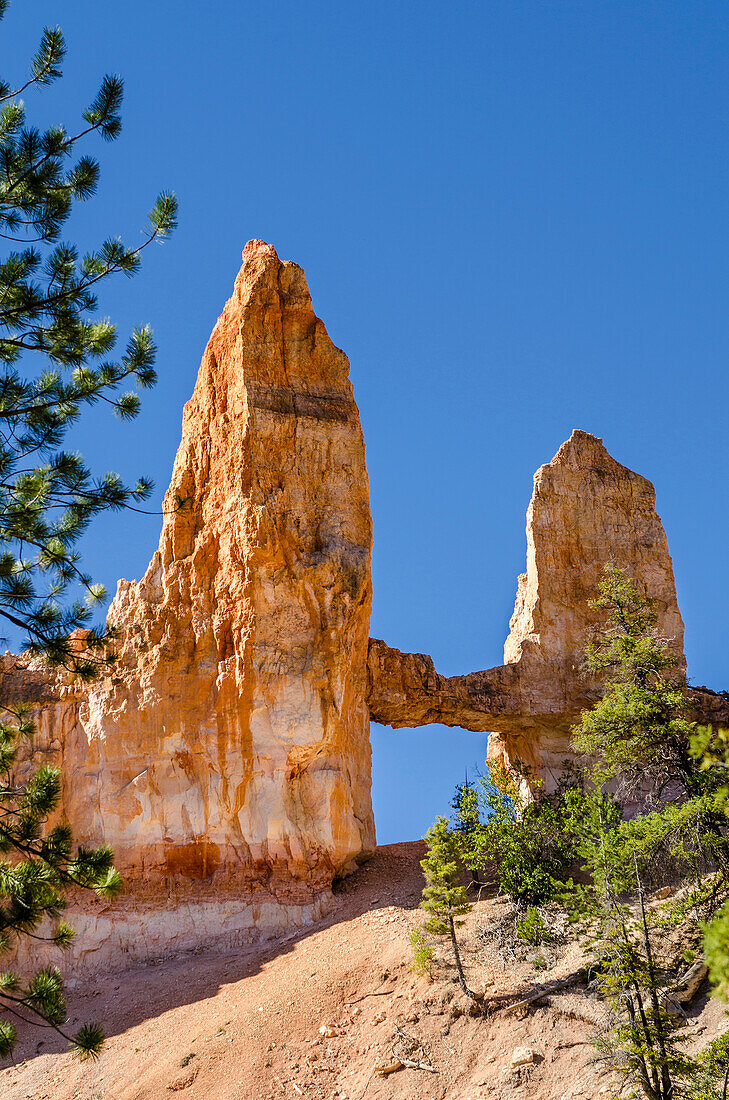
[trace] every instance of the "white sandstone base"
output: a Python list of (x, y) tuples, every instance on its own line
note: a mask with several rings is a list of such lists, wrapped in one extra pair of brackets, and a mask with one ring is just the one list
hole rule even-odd
[(75, 979), (113, 970), (125, 969), (136, 964), (155, 963), (182, 954), (232, 950), (288, 934), (295, 935), (332, 911), (336, 904), (332, 892), (325, 892), (308, 905), (286, 905), (267, 895), (249, 897), (180, 901), (165, 907), (141, 907), (110, 905), (93, 910), (70, 907), (63, 916), (76, 931), (76, 937), (67, 951), (29, 939), (22, 940), (13, 956), (7, 958), (6, 966), (26, 975), (46, 965), (57, 965), (71, 989), (75, 986)]

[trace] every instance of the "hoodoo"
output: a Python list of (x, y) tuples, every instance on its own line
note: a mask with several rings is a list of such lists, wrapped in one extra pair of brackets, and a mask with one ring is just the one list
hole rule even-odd
[[(673, 643), (677, 665), (683, 665), (683, 632), (670, 557), (651, 482), (615, 462), (598, 438), (578, 430), (537, 473), (527, 520), (527, 569), (520, 582), (502, 666), (462, 676), (442, 678), (425, 655), (402, 653), (368, 637), (371, 601), (371, 522), (364, 442), (345, 357), (314, 313), (304, 273), (260, 240), (248, 243), (235, 287), (205, 350), (193, 396), (185, 408), (181, 441), (165, 503), (159, 548), (141, 582), (120, 581), (109, 615), (119, 630), (119, 660), (111, 675), (84, 690), (10, 655), (0, 660), (0, 698), (36, 703), (37, 732), (25, 762), (61, 764), (64, 815), (79, 842), (111, 844), (127, 890), (111, 905), (87, 898), (71, 915), (79, 936), (67, 959), (69, 969), (96, 968), (218, 941), (232, 944), (297, 927), (321, 914), (331, 900), (330, 883), (372, 853), (375, 842), (370, 787), (369, 719), (399, 727), (438, 722), (492, 733), (488, 755), (529, 764), (549, 781), (569, 753), (569, 731), (581, 709), (596, 700), (601, 686), (584, 675), (581, 654), (596, 620), (589, 604), (606, 561), (621, 566), (659, 600), (659, 628)], [(729, 725), (727, 698), (705, 689), (693, 689), (697, 717)]]
[[(554, 458), (535, 473), (533, 496), (527, 512), (527, 568), (519, 578), (514, 611), (504, 649), (504, 664), (481, 672), (447, 678), (437, 674), (429, 656), (402, 653), (373, 638), (369, 644), (370, 709), (373, 720), (401, 728), (432, 722), (492, 733), (488, 743), (488, 758), (523, 762), (550, 785), (570, 753), (570, 731), (581, 711), (599, 699), (600, 683), (586, 675), (583, 654), (599, 620), (591, 605), (606, 562), (622, 568), (657, 600), (658, 630), (672, 642), (677, 667), (684, 668), (683, 624), (678, 607), (673, 569), (663, 525), (655, 510), (655, 490), (649, 480), (619, 464), (596, 436), (576, 429)], [(702, 687), (692, 690), (696, 718), (709, 722), (729, 722), (729, 705), (725, 697)]]
[(165, 516), (158, 550), (140, 583), (120, 582), (109, 616), (121, 631), (119, 664), (111, 678), (92, 688), (82, 714), (87, 755), (68, 792), (66, 809), (86, 835), (108, 839), (123, 870), (144, 876), (233, 877), (266, 883), (279, 895), (297, 897), (296, 882), (316, 891), (374, 849), (365, 671), (371, 597), (370, 562), (372, 537), (364, 443), (345, 354), (335, 347), (313, 310), (304, 272), (294, 263), (282, 263), (271, 246), (254, 240), (247, 245), (233, 294), (210, 336), (192, 398), (185, 408), (181, 441), (164, 507)]
[[(141, 582), (120, 581), (108, 617), (119, 628), (118, 661), (112, 675), (83, 689), (48, 681), (5, 658), (4, 698), (24, 696), (40, 703), (32, 760), (62, 764), (64, 815), (79, 842), (111, 844), (127, 890), (102, 923), (89, 928), (75, 915), (79, 947), (102, 966), (105, 956), (140, 950), (139, 919), (151, 953), (225, 935), (237, 942), (251, 932), (283, 930), (320, 913), (333, 878), (350, 871), (374, 850), (367, 683), (372, 533), (364, 442), (345, 353), (336, 348), (314, 312), (304, 272), (261, 241), (250, 241), (232, 294), (211, 335), (183, 421), (182, 437), (165, 503), (160, 544)], [(103, 910), (91, 900), (89, 921)], [(111, 941), (93, 956), (105, 935)]]

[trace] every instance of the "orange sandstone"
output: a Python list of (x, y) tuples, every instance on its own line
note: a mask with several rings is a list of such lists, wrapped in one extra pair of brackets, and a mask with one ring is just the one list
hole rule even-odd
[(79, 840), (108, 842), (127, 880), (230, 879), (263, 883), (281, 899), (308, 897), (374, 851), (366, 667), (371, 595), (371, 524), (364, 442), (345, 354), (335, 347), (313, 310), (304, 272), (294, 263), (282, 263), (271, 245), (252, 240), (246, 247), (234, 291), (210, 337), (193, 394), (184, 411), (182, 437), (166, 499), (159, 548), (141, 582), (120, 581), (108, 616), (120, 630), (118, 665), (111, 676), (91, 686), (64, 718), (64, 810)]

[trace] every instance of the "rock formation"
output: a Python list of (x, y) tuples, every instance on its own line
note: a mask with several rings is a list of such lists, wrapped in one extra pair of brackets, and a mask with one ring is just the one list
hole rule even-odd
[[(109, 615), (119, 629), (119, 661), (112, 675), (83, 690), (9, 655), (0, 661), (0, 700), (36, 703), (37, 733), (24, 764), (62, 763), (64, 815), (79, 842), (112, 844), (128, 892), (111, 906), (85, 904), (72, 915), (80, 934), (69, 965), (97, 967), (216, 941), (234, 945), (256, 934), (295, 928), (324, 912), (332, 882), (374, 851), (368, 720), (404, 727), (433, 722), (490, 732), (489, 756), (530, 763), (549, 779), (569, 751), (569, 727), (600, 690), (582, 671), (582, 651), (595, 621), (588, 605), (607, 561), (624, 567), (659, 600), (659, 624), (683, 663), (683, 631), (668, 548), (651, 483), (617, 463), (595, 437), (577, 430), (550, 463), (538, 470), (527, 520), (527, 572), (521, 577), (502, 666), (463, 676), (442, 678), (425, 655), (401, 653), (376, 640), (369, 641), (372, 537), (364, 443), (346, 360), (314, 313), (303, 271), (261, 241), (248, 243), (233, 293), (212, 333), (184, 419), (157, 552), (141, 582), (120, 581)], [(705, 689), (695, 689), (696, 715), (729, 725), (728, 700)]]
[[(63, 756), (63, 809), (80, 841), (110, 842), (127, 882), (213, 880), (220, 885), (263, 884), (281, 901), (307, 901), (374, 851), (366, 666), (371, 595), (370, 562), (372, 537), (364, 443), (345, 354), (334, 346), (313, 309), (304, 273), (295, 263), (281, 263), (272, 247), (254, 240), (247, 245), (235, 287), (205, 350), (193, 396), (185, 408), (181, 442), (166, 499), (159, 548), (141, 582), (120, 581), (108, 617), (119, 627), (119, 662), (113, 673), (76, 699), (71, 688), (40, 714), (36, 753)], [(12, 676), (6, 676), (5, 691), (12, 693)]]
[[(369, 706), (373, 720), (400, 728), (432, 722), (492, 733), (488, 743), (488, 758), (524, 762), (550, 782), (570, 755), (570, 729), (581, 711), (599, 698), (600, 684), (586, 675), (582, 655), (598, 621), (590, 606), (606, 562), (622, 567), (657, 600), (659, 632), (672, 641), (678, 667), (685, 667), (683, 652), (683, 625), (677, 602), (673, 570), (664, 529), (655, 510), (655, 491), (650, 481), (624, 467), (610, 456), (600, 439), (577, 429), (550, 462), (535, 473), (533, 495), (527, 514), (527, 571), (519, 577), (515, 607), (504, 649), (504, 665), (481, 672), (447, 678), (437, 674), (429, 656), (403, 653), (371, 639), (369, 653)], [(693, 691), (697, 719), (729, 723), (729, 701), (706, 688)]]

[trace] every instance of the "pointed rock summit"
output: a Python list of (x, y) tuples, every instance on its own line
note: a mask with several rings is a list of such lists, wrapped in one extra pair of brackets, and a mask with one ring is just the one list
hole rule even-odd
[(664, 528), (655, 510), (655, 490), (650, 481), (618, 463), (608, 452), (601, 439), (577, 428), (551, 461), (535, 473), (533, 495), (527, 513), (527, 571), (519, 577), (516, 601), (504, 652), (505, 663), (517, 662), (531, 652), (551, 662), (566, 661), (579, 665), (595, 619), (588, 606), (595, 596), (606, 562), (624, 569), (658, 601), (659, 628), (664, 636), (672, 640), (678, 663), (684, 666), (683, 649), (684, 627), (678, 607), (672, 563)]
[(370, 795), (369, 717), (366, 702), (366, 661), (371, 599), (370, 563), (372, 536), (364, 442), (345, 353), (335, 347), (313, 309), (304, 271), (294, 263), (281, 262), (272, 246), (253, 240), (246, 247), (234, 291), (214, 329), (202, 359), (195, 390), (184, 411), (182, 437), (165, 503), (159, 548), (141, 582), (120, 581), (109, 617), (120, 630), (120, 661), (112, 678), (92, 687), (82, 710), (86, 760), (67, 792), (66, 811), (88, 837), (105, 837), (126, 876), (265, 881), (278, 896), (296, 895), (295, 883), (315, 891), (374, 850), (374, 829)]

